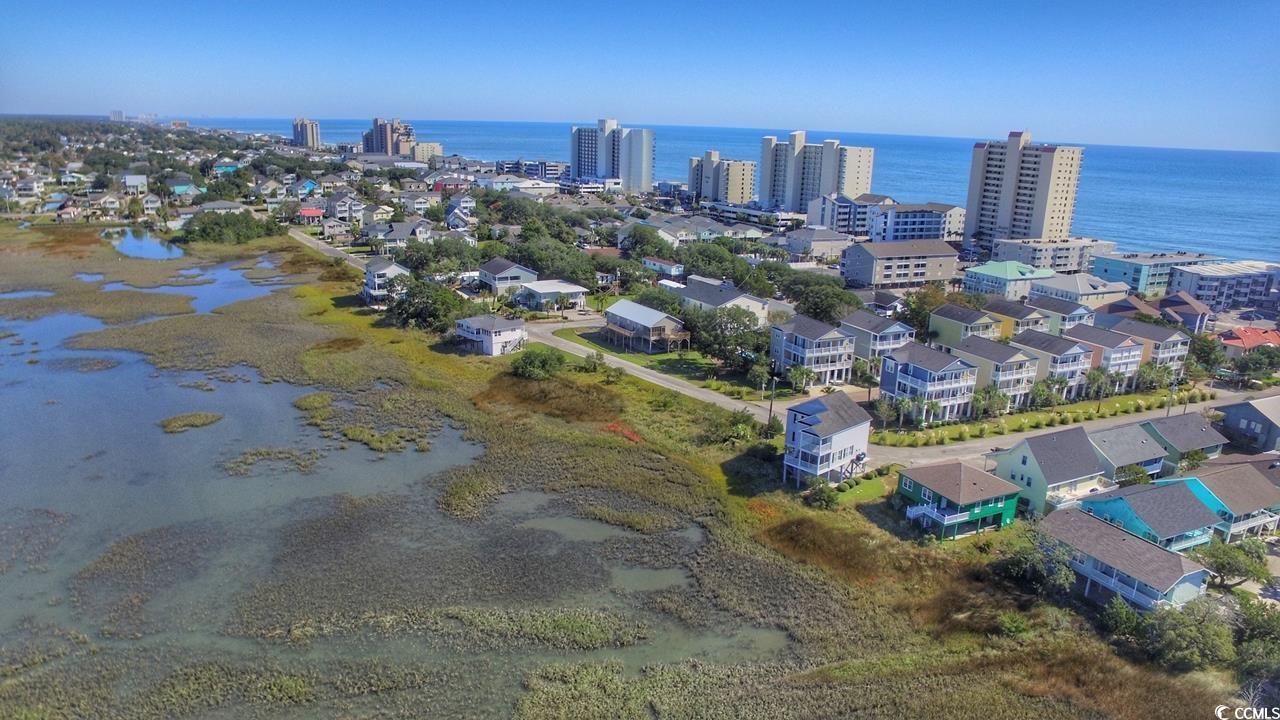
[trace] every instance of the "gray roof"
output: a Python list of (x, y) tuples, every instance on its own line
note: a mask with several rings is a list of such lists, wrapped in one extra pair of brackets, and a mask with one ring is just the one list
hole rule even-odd
[(839, 332), (838, 328), (804, 315), (795, 315), (776, 326), (785, 332), (809, 339), (816, 340), (824, 337), (830, 334)]
[(1029, 318), (1036, 313), (1036, 309), (1020, 303), (997, 297), (990, 297), (984, 306), (984, 310), (993, 313), (1021, 320)]
[(970, 367), (974, 366), (962, 359), (927, 346), (917, 342), (910, 342), (892, 351), (888, 357), (899, 363), (907, 363), (924, 368), (933, 372), (940, 372), (957, 363)]
[(892, 205), (889, 209), (899, 212), (928, 212), (945, 213), (957, 209), (958, 206), (936, 202), (928, 202), (924, 203), (897, 203)]
[(1126, 342), (1132, 342), (1132, 338), (1124, 334), (1085, 324), (1078, 324), (1062, 331), (1062, 336), (1068, 338), (1110, 349), (1118, 348)]
[[(383, 256), (375, 258), (366, 263), (365, 267), (366, 271), (380, 272), (398, 264), (391, 258)], [(404, 270), (408, 273), (408, 269), (400, 266)]]
[(465, 318), (464, 322), (475, 328), (488, 330), (494, 332), (510, 329), (516, 329), (524, 326), (524, 321), (517, 318), (510, 319), (500, 317), (490, 314)]
[(983, 311), (952, 303), (947, 303), (933, 310), (931, 314), (946, 319), (966, 324), (972, 324), (983, 320), (984, 318), (990, 321), (994, 321)]
[[(880, 194), (868, 193), (864, 193), (852, 198), (855, 202), (866, 204), (880, 204), (886, 201), (892, 203), (896, 202), (889, 196)], [(843, 198), (847, 196), (839, 196)]]
[(1111, 328), (1114, 331), (1159, 342), (1166, 342), (1180, 335), (1184, 338), (1188, 338), (1186, 334), (1179, 329), (1161, 326), (1129, 318), (1125, 318), (1114, 324)]
[(818, 422), (808, 426), (818, 437), (828, 437), (842, 431), (865, 423), (869, 423), (871, 419), (868, 413), (847, 395), (842, 392), (834, 392), (791, 407), (791, 411), (818, 418)]
[(1053, 512), (1040, 521), (1039, 528), (1052, 537), (1162, 592), (1167, 592), (1185, 576), (1205, 570), (1201, 565), (1077, 509), (1071, 508)]
[(1070, 339), (1056, 336), (1038, 330), (1025, 330), (1012, 338), (1011, 343), (1042, 351), (1058, 356), (1071, 352), (1079, 347), (1079, 342)]
[(977, 502), (991, 498), (1015, 494), (1021, 490), (1018, 486), (989, 473), (959, 461), (947, 461), (939, 463), (908, 468), (901, 471), (902, 475), (946, 498), (960, 505)]
[(1218, 410), (1224, 411), (1228, 409), (1244, 405), (1250, 406), (1274, 425), (1280, 426), (1280, 395), (1270, 397), (1250, 400), (1219, 407)]
[(1029, 298), (1025, 301), (1026, 305), (1041, 310), (1065, 316), (1074, 314), (1082, 311), (1092, 314), (1093, 310), (1085, 305), (1064, 299), (1041, 295), (1037, 295)]
[(496, 275), (507, 271), (512, 268), (518, 267), (532, 273), (531, 269), (527, 268), (502, 257), (496, 257), (480, 266), (480, 270)]
[(1020, 354), (1029, 357), (1025, 352), (1018, 348), (1010, 345), (970, 334), (954, 346), (955, 350), (962, 351), (995, 362), (1001, 363), (1008, 362)]
[(1103, 468), (1085, 430), (1078, 426), (1051, 433), (1030, 437), (1024, 441), (1039, 466), (1046, 481), (1049, 486), (1102, 474)]
[(1137, 424), (1129, 424), (1089, 433), (1090, 439), (1101, 454), (1116, 468), (1132, 464), (1141, 464), (1159, 458), (1163, 458), (1167, 454), (1164, 448)]
[(749, 294), (739, 289), (727, 285), (702, 282), (690, 282), (683, 288), (673, 289), (674, 293), (681, 297), (714, 307), (719, 307), (743, 297), (753, 300), (763, 304), (764, 300)]
[(1132, 485), (1088, 497), (1083, 503), (1089, 504), (1121, 499), (1126, 502), (1136, 517), (1144, 523), (1161, 539), (1173, 537), (1188, 532), (1210, 527), (1217, 524), (1221, 519), (1201, 501), (1185, 483), (1166, 483)]
[(862, 330), (872, 333), (879, 334), (884, 332), (897, 325), (908, 326), (892, 318), (886, 318), (865, 310), (859, 309), (841, 319), (841, 323)]
[(1180, 452), (1186, 452), (1195, 449), (1203, 449), (1225, 444), (1228, 440), (1212, 427), (1210, 422), (1198, 413), (1183, 414), (1143, 421), (1142, 425), (1156, 432)]
[(1204, 485), (1236, 515), (1244, 515), (1262, 509), (1280, 507), (1280, 490), (1257, 464), (1246, 462), (1241, 463), (1203, 466), (1197, 471), (1196, 475)]
[(851, 247), (863, 249), (872, 256), (878, 258), (928, 256), (957, 256), (958, 252), (947, 243), (941, 240), (914, 240), (902, 242), (870, 242), (857, 244)]

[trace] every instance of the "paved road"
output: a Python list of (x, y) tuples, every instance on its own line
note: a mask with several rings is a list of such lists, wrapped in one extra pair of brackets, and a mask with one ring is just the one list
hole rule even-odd
[(289, 232), (290, 237), (330, 257), (340, 258), (357, 270), (363, 273), (365, 268), (365, 261), (339, 249), (331, 246), (320, 239), (309, 235), (295, 228), (290, 227)]
[[(768, 408), (741, 400), (737, 400), (677, 378), (605, 353), (605, 361), (608, 365), (622, 368), (630, 374), (657, 385), (705, 402), (733, 411), (746, 410), (760, 422), (767, 422)], [(565, 321), (528, 323), (527, 328), (531, 339), (580, 357), (586, 357), (594, 352), (592, 349), (554, 335), (555, 331), (567, 328), (596, 328), (604, 326), (604, 320), (597, 315), (588, 319)], [(775, 404), (775, 412), (781, 412), (782, 403)]]

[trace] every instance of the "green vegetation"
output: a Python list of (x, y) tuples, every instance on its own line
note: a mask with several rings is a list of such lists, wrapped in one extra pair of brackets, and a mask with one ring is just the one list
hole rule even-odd
[(525, 350), (511, 363), (511, 372), (517, 377), (533, 380), (547, 380), (558, 374), (565, 367), (565, 356), (557, 350), (542, 345), (534, 345)]
[[(982, 421), (954, 422), (916, 430), (882, 429), (872, 433), (871, 443), (892, 446), (925, 446), (1021, 432), (1028, 430), (1067, 425), (1083, 421), (1166, 408), (1170, 399), (1168, 392), (1153, 392), (1117, 396), (1103, 400), (1089, 400), (1060, 405), (1056, 409), (1020, 412)], [(1191, 390), (1180, 392), (1173, 397), (1174, 403), (1191, 405), (1206, 401), (1217, 395), (1211, 391)], [(913, 406), (907, 405), (905, 410), (884, 405), (873, 406), (873, 415), (880, 420), (883, 428), (887, 423), (886, 418), (909, 417)]]
[(200, 213), (188, 220), (177, 240), (181, 242), (204, 242), (230, 244), (242, 244), (252, 240), (267, 237), (284, 235), (287, 229), (272, 219), (257, 219), (248, 211), (240, 213)]
[[(169, 317), (82, 336), (73, 345), (145, 351), (157, 367), (213, 372), (247, 364), (265, 378), (321, 389), (297, 400), (298, 409), (338, 442), (347, 426), (419, 434), (448, 421), (486, 449), (476, 461), (421, 480), (412, 490), (363, 498), (333, 495), (300, 502), (255, 528), (220, 523), (171, 526), (125, 539), (82, 572), (71, 607), (121, 641), (99, 645), (49, 641), (57, 662), (33, 660), (9, 674), (0, 690), (0, 716), (37, 709), (55, 717), (274, 717), (291, 710), (313, 717), (377, 714), (413, 716), (428, 707), (441, 716), (595, 717), (734, 716), (747, 707), (762, 717), (1142, 717), (1197, 717), (1235, 691), (1222, 677), (1175, 677), (1112, 652), (1074, 612), (991, 577), (988, 563), (1019, 535), (1001, 531), (957, 551), (902, 541), (878, 525), (884, 501), (874, 498), (833, 511), (811, 509), (777, 482), (777, 440), (762, 442), (755, 422), (626, 377), (607, 385), (602, 373), (568, 373), (533, 381), (504, 372), (504, 363), (433, 351), (431, 333), (389, 326), (351, 301), (349, 283), (322, 281), (231, 306), (214, 315)], [(166, 616), (158, 592), (185, 583), (215, 581), (209, 569), (227, 542), (243, 542), (266, 553), (210, 619)], [(547, 508), (640, 530), (599, 543), (560, 542), (552, 532), (515, 529), (497, 496), (518, 490), (550, 494)], [(139, 645), (123, 638), (193, 626), (261, 642), (233, 653), (162, 642)], [(679, 568), (691, 578), (688, 587), (629, 593), (611, 585), (608, 567)], [(316, 460), (286, 447), (250, 450), (228, 466), (249, 472), (259, 460), (297, 467)], [(668, 637), (709, 637), (709, 661), (685, 662), (662, 654)], [(776, 632), (785, 646), (753, 657), (739, 640)], [(430, 661), (369, 658), (385, 647), (423, 647)], [(1252, 664), (1265, 667), (1272, 642), (1257, 624)], [(303, 257), (298, 272), (320, 273), (327, 263)], [(442, 533), (465, 540), (440, 553)], [(645, 644), (638, 663), (626, 652), (632, 644)], [(582, 653), (610, 647), (610, 661)], [(875, 485), (866, 479), (840, 496)], [(13, 647), (44, 639), (25, 635)], [(547, 662), (549, 648), (564, 662)]]
[(194, 412), (173, 416), (162, 420), (159, 424), (166, 433), (180, 433), (190, 429), (205, 427), (214, 424), (223, 418), (222, 414), (207, 412)]

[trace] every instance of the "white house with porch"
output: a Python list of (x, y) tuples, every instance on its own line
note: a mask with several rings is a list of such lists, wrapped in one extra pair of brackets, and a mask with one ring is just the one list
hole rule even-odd
[(490, 314), (456, 320), (455, 328), (457, 336), (466, 342), (470, 349), (474, 352), (488, 356), (496, 356), (506, 354), (523, 348), (527, 341), (527, 333), (523, 320), (503, 318)]
[(563, 280), (553, 279), (551, 280), (539, 280), (523, 283), (515, 296), (517, 302), (529, 308), (538, 310), (550, 308), (567, 309), (582, 307), (588, 292), (586, 288)]
[(362, 289), (361, 296), (366, 304), (373, 305), (385, 304), (390, 299), (390, 286), (393, 278), (411, 275), (410, 270), (386, 257), (380, 257), (369, 261), (365, 268), (365, 281)]

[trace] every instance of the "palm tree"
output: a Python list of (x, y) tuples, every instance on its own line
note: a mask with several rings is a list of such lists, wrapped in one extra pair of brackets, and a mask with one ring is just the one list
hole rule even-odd
[(810, 368), (803, 365), (792, 365), (787, 371), (787, 377), (789, 382), (797, 392), (801, 392), (806, 389), (811, 382), (816, 378), (816, 373)]
[(914, 402), (911, 398), (900, 396), (895, 401), (895, 405), (898, 415), (898, 429), (901, 430), (903, 425), (904, 419), (914, 406)]
[(924, 403), (923, 409), (927, 418), (926, 425), (937, 417), (942, 411), (942, 407), (940, 402), (936, 400), (930, 400)]
[(1108, 376), (1112, 386), (1112, 393), (1120, 393), (1128, 381), (1128, 377), (1119, 371), (1113, 371)]

